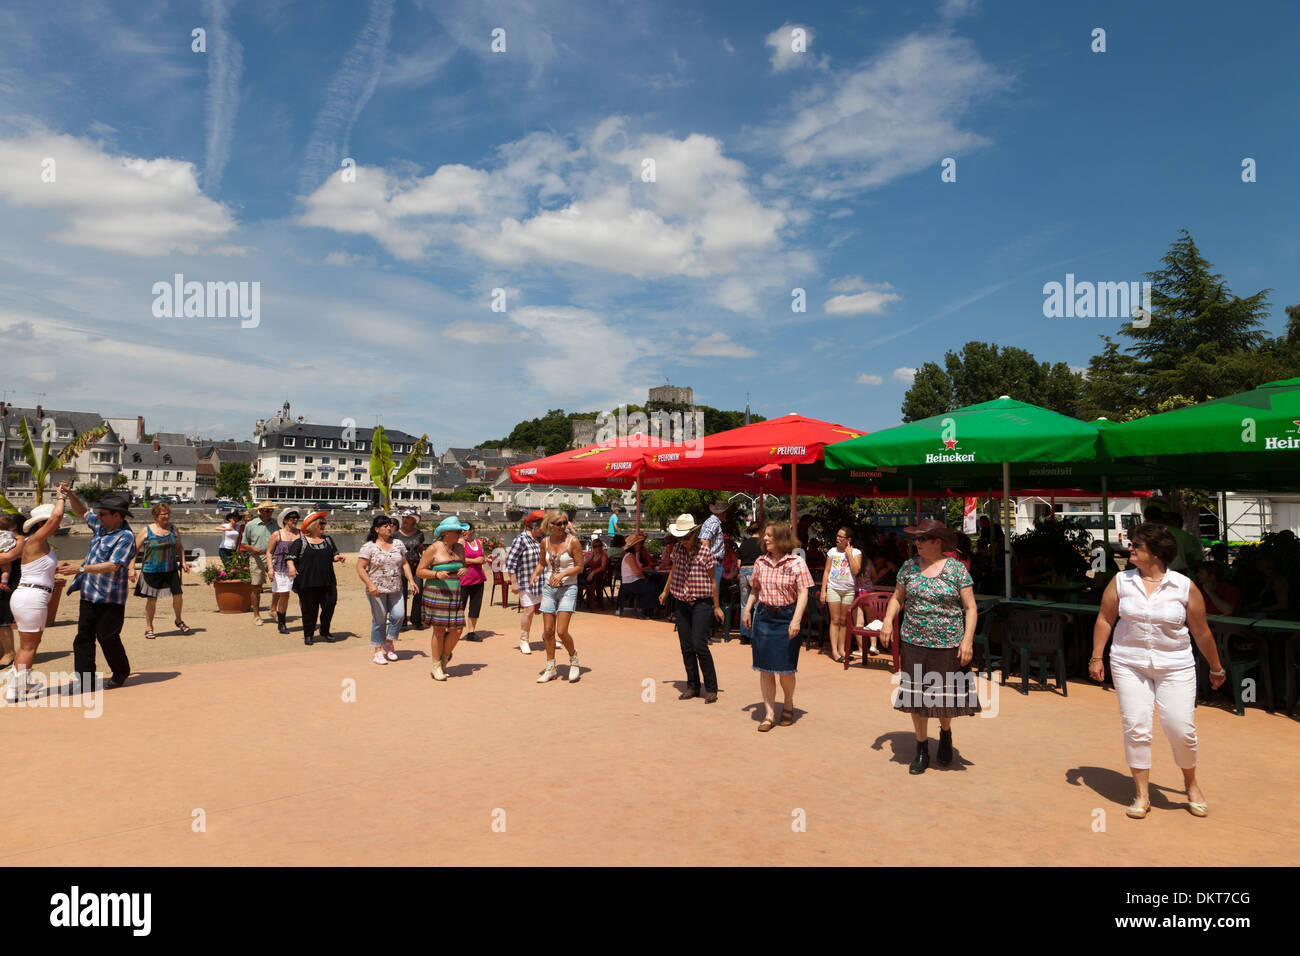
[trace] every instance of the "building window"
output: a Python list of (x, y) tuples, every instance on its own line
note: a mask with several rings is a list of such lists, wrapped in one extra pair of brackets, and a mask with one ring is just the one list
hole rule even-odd
[(133, 453), (132, 458), (133, 463), (140, 463), (142, 460), (140, 453)]
[(366, 446), (364, 441), (358, 441), (355, 445), (356, 450), (360, 451), (364, 451)]
[(304, 456), (304, 464), (313, 464), (314, 460), (313, 456)]
[(149, 469), (146, 473), (146, 480), (152, 480), (153, 476), (153, 471)]
[(169, 465), (173, 463), (172, 458), (169, 454), (164, 454), (163, 459), (164, 463)]
[(322, 439), (321, 444), (321, 448), (333, 448), (333, 440), (327, 439)]
[(304, 438), (304, 447), (312, 448), (316, 447), (316, 438)]
[(361, 466), (363, 461), (359, 458), (355, 458), (353, 459), (354, 463), (354, 466)]
[(331, 458), (327, 456), (321, 458), (321, 464), (331, 464)]
[(285, 455), (281, 454), (279, 458), (280, 463), (290, 463), (288, 464), (296, 463), (296, 455)]
[(430, 476), (420, 475), (417, 478), (417, 485), (429, 485), (431, 480)]
[(283, 470), (279, 472), (279, 478), (292, 480), (294, 476), (294, 472), (290, 470)]
[(285, 437), (282, 439), (283, 447), (294, 447), (296, 440), (294, 437)]
[(343, 449), (344, 450), (348, 449), (350, 445), (350, 441), (340, 439), (338, 445), (339, 449)]
[(313, 477), (311, 471), (305, 471), (303, 474), (303, 480), (309, 480)]
[(162, 474), (162, 480), (169, 480), (170, 473), (168, 471), (164, 471)]
[(132, 480), (139, 480), (139, 470), (132, 470)]

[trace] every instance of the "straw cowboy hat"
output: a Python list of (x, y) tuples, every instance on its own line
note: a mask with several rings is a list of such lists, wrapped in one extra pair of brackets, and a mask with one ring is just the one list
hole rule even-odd
[(256, 505), (254, 510), (259, 511), (270, 510), (274, 510), (275, 504), (268, 500), (264, 500)]
[(676, 537), (681, 538), (686, 536), (692, 532), (698, 526), (692, 515), (685, 513), (678, 516), (678, 517), (668, 528), (669, 533)]
[(31, 511), (30, 516), (23, 524), (23, 533), (28, 534), (33, 529), (41, 525), (50, 518), (54, 510), (54, 504), (42, 504), (37, 506)]
[(728, 501), (716, 501), (709, 504), (708, 507), (712, 514), (720, 516), (725, 514), (732, 508), (732, 503)]
[(953, 544), (956, 540), (956, 533), (945, 524), (935, 519), (928, 518), (921, 521), (919, 525), (906, 527), (902, 530), (907, 534), (916, 536), (931, 535), (937, 536), (946, 544)]

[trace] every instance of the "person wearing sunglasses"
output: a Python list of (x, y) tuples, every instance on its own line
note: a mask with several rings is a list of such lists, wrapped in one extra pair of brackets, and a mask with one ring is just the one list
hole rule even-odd
[(337, 602), (337, 585), (333, 564), (345, 561), (332, 538), (325, 532), (326, 512), (317, 511), (309, 514), (300, 525), (301, 534), (291, 545), (285, 561), (294, 589), (298, 592), (305, 645), (310, 646), (314, 641), (319, 617), (320, 639), (333, 643), (330, 627)]
[(558, 511), (550, 511), (542, 523), (543, 543), (541, 559), (531, 576), (535, 587), (538, 580), (542, 581), (540, 610), (543, 616), (545, 650), (548, 661), (537, 682), (546, 683), (559, 678), (555, 661), (557, 635), (569, 656), (569, 683), (578, 681), (581, 673), (580, 665), (569, 629), (570, 618), (576, 607), (578, 586), (576, 580), (585, 565), (579, 537), (570, 534), (567, 515)]
[(975, 679), (966, 671), (973, 655), (973, 639), (978, 613), (971, 576), (961, 562), (943, 554), (955, 546), (955, 535), (944, 523), (927, 518), (918, 525), (903, 530), (914, 538), (918, 556), (907, 560), (898, 571), (896, 587), (887, 607), (879, 640), (887, 648), (894, 638), (894, 623), (905, 605), (900, 632), (900, 683), (895, 695), (895, 709), (911, 714), (917, 745), (916, 755), (908, 770), (913, 774), (921, 774), (929, 767), (928, 720), (937, 716), (941, 728), (936, 760), (941, 767), (953, 762), (952, 718), (980, 712)]

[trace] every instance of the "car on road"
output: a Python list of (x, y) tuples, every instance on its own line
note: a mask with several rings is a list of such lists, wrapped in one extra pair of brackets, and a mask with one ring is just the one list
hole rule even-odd
[(368, 502), (362, 501), (350, 501), (343, 505), (341, 510), (348, 511), (357, 511), (357, 512), (369, 510), (371, 506)]
[(333, 509), (329, 502), (323, 500), (319, 500), (314, 502), (311, 506), (312, 511), (320, 511), (329, 512)]
[(611, 506), (605, 505), (599, 505), (601, 506), (596, 506), (591, 509), (591, 514), (596, 515), (612, 514), (612, 510)]
[(216, 510), (219, 514), (223, 515), (231, 511), (238, 511), (243, 512), (245, 508), (244, 504), (240, 502), (228, 499), (218, 499), (216, 502)]

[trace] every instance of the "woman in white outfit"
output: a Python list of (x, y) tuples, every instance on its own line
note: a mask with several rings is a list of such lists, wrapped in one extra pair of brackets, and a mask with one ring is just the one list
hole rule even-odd
[(1226, 678), (1206, 616), (1204, 599), (1187, 576), (1167, 568), (1178, 553), (1178, 543), (1165, 526), (1149, 522), (1136, 526), (1130, 533), (1129, 568), (1112, 579), (1105, 591), (1094, 632), (1094, 648), (1089, 663), (1090, 676), (1099, 683), (1106, 676), (1102, 654), (1113, 625), (1115, 629), (1110, 655), (1111, 672), (1118, 698), (1124, 734), (1126, 760), (1135, 783), (1136, 796), (1126, 815), (1141, 820), (1150, 811), (1149, 779), (1154, 711), (1158, 707), (1162, 727), (1184, 777), (1189, 812), (1198, 817), (1207, 816), (1208, 807), (1196, 779), (1198, 748), (1195, 724), (1196, 668), (1190, 645), (1192, 638), (1210, 665), (1210, 685), (1217, 689)]
[(70, 487), (63, 481), (57, 488), (55, 504), (37, 506), (22, 527), (27, 536), (22, 555), (21, 578), (10, 600), (10, 607), (19, 636), (19, 645), (15, 652), (14, 666), (6, 696), (8, 702), (18, 702), (27, 694), (29, 673), (46, 625), (48, 606), (52, 596), (58, 564), (57, 556), (49, 544), (49, 538), (59, 529)]

